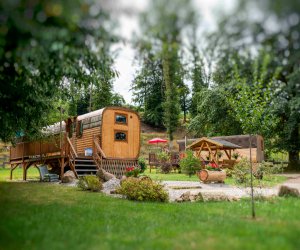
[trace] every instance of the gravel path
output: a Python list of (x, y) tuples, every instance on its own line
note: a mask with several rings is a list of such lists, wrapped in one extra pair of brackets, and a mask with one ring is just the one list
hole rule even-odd
[[(163, 181), (162, 183), (165, 187), (169, 194), (170, 201), (174, 201), (181, 196), (184, 192), (190, 191), (193, 195), (200, 192), (211, 193), (221, 193), (227, 196), (236, 198), (249, 197), (250, 195), (250, 188), (237, 187), (224, 184), (205, 184), (200, 182), (180, 181)], [(288, 179), (287, 181), (277, 186), (268, 188), (254, 188), (254, 194), (257, 195), (264, 196), (268, 197), (273, 196), (278, 194), (279, 186), (284, 185), (291, 187), (296, 188), (300, 190), (300, 174), (287, 174)]]

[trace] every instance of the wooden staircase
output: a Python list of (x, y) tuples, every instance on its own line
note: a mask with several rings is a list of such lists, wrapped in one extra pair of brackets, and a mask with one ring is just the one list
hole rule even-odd
[(92, 157), (86, 157), (82, 156), (84, 157), (75, 157), (74, 162), (75, 170), (79, 178), (81, 176), (92, 175), (96, 175), (96, 173), (98, 170), (97, 166), (94, 161)]

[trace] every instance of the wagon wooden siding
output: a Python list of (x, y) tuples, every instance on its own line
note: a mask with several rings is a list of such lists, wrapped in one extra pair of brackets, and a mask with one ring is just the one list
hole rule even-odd
[(93, 144), (93, 140), (94, 136), (100, 136), (100, 126), (98, 127), (96, 127), (88, 129), (83, 130), (82, 136), (80, 138), (76, 138), (75, 143), (75, 147), (78, 154), (79, 155), (83, 155), (84, 153), (85, 148), (92, 148)]
[[(101, 146), (107, 157), (112, 158), (120, 158), (135, 159), (139, 156), (140, 142), (140, 121), (139, 117), (136, 113), (127, 111), (124, 109), (119, 109), (113, 110), (107, 109), (103, 111), (102, 122), (102, 131), (101, 135), (102, 139), (101, 142)], [(115, 141), (115, 132), (125, 132), (127, 136), (127, 141)], [(119, 124), (115, 122), (115, 118), (117, 114), (120, 115), (125, 115), (127, 118), (127, 124)]]

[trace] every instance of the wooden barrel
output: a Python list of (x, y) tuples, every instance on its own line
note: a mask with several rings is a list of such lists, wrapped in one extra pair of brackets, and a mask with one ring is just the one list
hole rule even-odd
[(226, 172), (224, 171), (210, 171), (206, 169), (202, 169), (198, 174), (199, 179), (204, 182), (224, 182), (224, 181), (226, 177)]

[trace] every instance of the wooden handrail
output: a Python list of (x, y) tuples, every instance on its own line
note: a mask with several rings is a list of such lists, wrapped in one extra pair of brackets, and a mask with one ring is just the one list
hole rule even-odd
[(96, 152), (96, 153), (100, 152), (101, 156), (104, 158), (106, 158), (106, 156), (102, 149), (101, 148), (97, 140), (96, 139), (95, 137), (94, 139), (94, 144), (95, 146), (97, 151)]
[(70, 153), (73, 153), (75, 157), (78, 157), (77, 152), (76, 152), (72, 143), (69, 138), (70, 137), (66, 137), (67, 139), (67, 141), (70, 147), (72, 152)]

